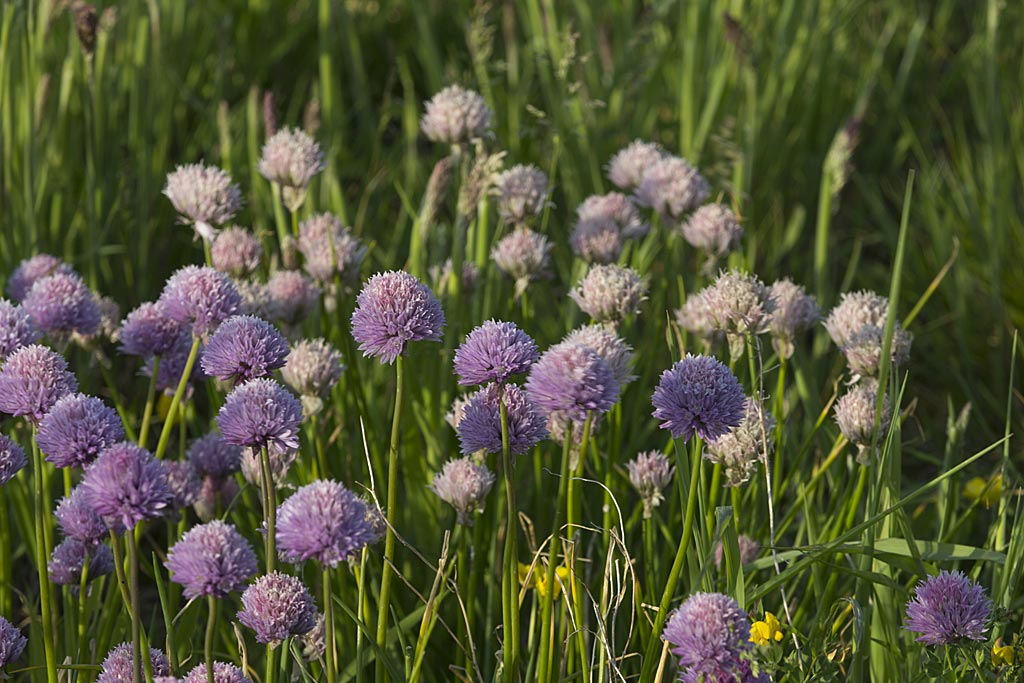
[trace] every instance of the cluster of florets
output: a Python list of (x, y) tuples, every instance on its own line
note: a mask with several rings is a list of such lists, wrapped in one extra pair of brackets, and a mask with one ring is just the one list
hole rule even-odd
[[(855, 377), (875, 377), (879, 372), (889, 309), (889, 300), (872, 292), (859, 291), (844, 293), (839, 304), (831, 311), (825, 322), (825, 326), (830, 336), (846, 357), (848, 366)], [(892, 363), (899, 365), (908, 360), (913, 337), (896, 322), (894, 326), (890, 349)]]
[(640, 495), (643, 505), (643, 513), (645, 520), (653, 516), (653, 509), (659, 505), (663, 499), (663, 490), (670, 484), (674, 469), (665, 455), (657, 451), (640, 452), (627, 466), (631, 483)]
[(597, 322), (605, 322), (616, 323), (639, 312), (640, 305), (647, 297), (648, 285), (634, 269), (615, 265), (593, 265), (575, 289), (570, 292), (570, 296), (584, 312)]
[(440, 498), (456, 510), (458, 523), (470, 527), (473, 521), (472, 515), (482, 509), (484, 500), (495, 482), (495, 475), (485, 465), (476, 463), (470, 456), (447, 462), (439, 473), (434, 476), (431, 488)]
[(208, 242), (216, 237), (216, 227), (229, 222), (241, 208), (243, 203), (240, 187), (233, 182), (229, 174), (222, 169), (202, 163), (178, 166), (174, 172), (168, 174), (164, 193), (178, 212), (182, 223), (192, 225), (197, 235)]
[(730, 431), (708, 442), (703, 454), (708, 461), (721, 465), (729, 486), (739, 486), (750, 479), (758, 462), (764, 462), (774, 449), (775, 438), (773, 432), (776, 422), (772, 415), (767, 411), (762, 402), (748, 397), (746, 401), (743, 417), (739, 424)]
[(549, 204), (549, 191), (547, 175), (537, 167), (529, 165), (517, 165), (498, 175), (494, 182), (493, 191), (497, 198), (500, 216), (507, 224), (522, 225), (528, 221), (539, 216)]
[(719, 593), (694, 593), (668, 618), (662, 636), (668, 643), (680, 666), (680, 680), (688, 682), (709, 681), (739, 681), (757, 683), (771, 680), (765, 675), (754, 675), (747, 654), (752, 647), (749, 638), (751, 623), (746, 614), (734, 599)]
[(455, 85), (450, 85), (440, 91), (426, 103), (420, 126), (425, 136), (434, 142), (456, 145), (469, 142), (475, 139), (486, 137), (491, 133), (493, 115), (485, 100), (477, 92)]
[(884, 443), (892, 416), (891, 404), (887, 395), (882, 397), (880, 414), (878, 410), (879, 385), (877, 381), (865, 380), (856, 384), (837, 400), (834, 409), (835, 419), (843, 436), (858, 448), (857, 459), (862, 465), (870, 462), (876, 444)]

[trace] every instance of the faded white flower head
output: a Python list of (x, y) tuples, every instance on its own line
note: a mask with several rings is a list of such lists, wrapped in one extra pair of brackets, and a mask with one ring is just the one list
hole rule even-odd
[(716, 439), (707, 441), (703, 456), (711, 462), (722, 465), (729, 486), (738, 486), (749, 480), (755, 471), (758, 462), (764, 462), (766, 458), (774, 449), (774, 440), (773, 431), (777, 422), (760, 401), (748, 397), (745, 404), (744, 415), (740, 424), (729, 432)]
[(744, 231), (732, 209), (722, 204), (712, 203), (700, 207), (682, 224), (681, 229), (684, 239), (691, 245), (706, 252), (713, 258), (722, 257), (737, 247)]
[(639, 312), (639, 306), (647, 297), (648, 288), (646, 282), (633, 269), (616, 265), (593, 265), (575, 289), (570, 292), (570, 296), (584, 312), (597, 322), (617, 322)]
[[(870, 462), (872, 454), (872, 445), (875, 434), (878, 388), (878, 382), (874, 380), (865, 380), (851, 387), (836, 403), (834, 409), (835, 419), (843, 436), (850, 442), (858, 447), (857, 462), (865, 465)], [(878, 443), (882, 443), (885, 439), (892, 417), (892, 408), (887, 395), (883, 399), (881, 418), (877, 424)]]
[(769, 328), (773, 338), (773, 344), (780, 357), (790, 358), (794, 351), (793, 341), (797, 334), (810, 329), (821, 320), (821, 313), (813, 297), (807, 293), (803, 286), (793, 283), (788, 277), (774, 282), (770, 289), (770, 296), (775, 304), (775, 309), (771, 317)]
[(640, 239), (648, 233), (650, 226), (645, 222), (633, 200), (626, 195), (618, 192), (612, 192), (602, 195), (593, 195), (584, 200), (576, 209), (577, 216), (580, 222), (591, 220), (604, 219), (613, 221), (618, 227), (623, 239)]
[(668, 156), (666, 150), (660, 145), (656, 143), (643, 141), (638, 139), (616, 153), (611, 159), (607, 168), (608, 177), (611, 182), (621, 189), (628, 191), (634, 190), (639, 186), (644, 175), (655, 163)]
[(506, 223), (520, 225), (540, 215), (548, 204), (549, 187), (547, 175), (534, 165), (516, 165), (498, 175), (495, 180), (493, 192), (497, 197), (500, 216)]
[(674, 223), (705, 201), (710, 191), (710, 187), (706, 179), (689, 162), (679, 157), (669, 156), (659, 160), (649, 167), (637, 187), (635, 196), (640, 204), (658, 212), (666, 222)]
[(243, 201), (240, 187), (233, 182), (229, 174), (220, 168), (201, 163), (181, 165), (168, 175), (163, 193), (167, 197), (178, 212), (183, 223), (192, 225), (197, 235), (207, 241), (212, 241), (216, 234), (216, 227), (229, 222), (242, 207)]
[(482, 96), (476, 92), (457, 85), (450, 85), (439, 92), (430, 100), (426, 102), (425, 110), (420, 123), (421, 129), (428, 139), (434, 142), (454, 145), (485, 137), (491, 134), (493, 114)]

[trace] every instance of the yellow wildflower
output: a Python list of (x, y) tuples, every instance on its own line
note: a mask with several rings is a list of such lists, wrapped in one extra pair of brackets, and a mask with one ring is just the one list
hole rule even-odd
[(978, 500), (988, 507), (997, 503), (1001, 497), (1003, 488), (1002, 483), (1002, 475), (996, 474), (988, 481), (980, 477), (976, 477), (968, 481), (965, 485), (963, 491), (963, 495), (970, 500)]
[(783, 640), (783, 634), (779, 620), (770, 612), (766, 612), (764, 620), (754, 622), (751, 627), (750, 634), (750, 641), (760, 645), (766, 645)]
[[(525, 587), (536, 589), (541, 597), (546, 597), (547, 591), (545, 569), (542, 565), (533, 566), (531, 574), (531, 565), (520, 563), (518, 565), (518, 574), (520, 583)], [(569, 569), (565, 566), (558, 566), (556, 570), (555, 589), (554, 598), (557, 599), (561, 593), (562, 585), (566, 583), (569, 575)]]
[(1000, 640), (992, 647), (991, 659), (993, 667), (998, 667), (1002, 665), (1013, 665), (1015, 661), (1015, 648), (1011, 645), (1002, 645)]

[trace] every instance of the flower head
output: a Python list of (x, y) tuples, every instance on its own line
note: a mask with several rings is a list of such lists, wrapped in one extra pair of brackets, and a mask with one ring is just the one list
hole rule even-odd
[[(872, 377), (877, 375), (880, 369), (885, 335), (884, 327), (867, 325), (851, 336), (847, 344), (841, 348), (846, 358), (848, 367), (857, 377)], [(892, 363), (899, 365), (908, 361), (913, 338), (912, 334), (897, 325), (894, 329), (890, 349)]]
[(647, 297), (648, 286), (637, 272), (630, 268), (614, 265), (593, 265), (575, 289), (570, 292), (570, 296), (584, 312), (597, 322), (616, 322), (639, 312), (639, 306)]
[(265, 286), (269, 319), (287, 325), (296, 325), (306, 319), (317, 307), (320, 295), (320, 290), (313, 281), (298, 271), (280, 270), (272, 274)]
[[(845, 438), (858, 447), (858, 461), (865, 465), (870, 459), (871, 449), (876, 430), (876, 415), (878, 391), (878, 383), (874, 380), (865, 380), (855, 385), (837, 401), (834, 408), (835, 420)], [(883, 441), (890, 424), (892, 413), (889, 399), (887, 395), (883, 399), (881, 417), (877, 425), (878, 438)]]
[(100, 308), (94, 295), (80, 277), (74, 273), (56, 273), (47, 277), (37, 280), (25, 296), (22, 306), (39, 330), (55, 339), (65, 339), (74, 333), (87, 337), (94, 335), (98, 331), (102, 317)]
[(22, 261), (7, 280), (7, 294), (15, 302), (22, 302), (36, 281), (57, 274), (74, 274), (73, 267), (56, 257), (48, 254), (39, 254)]
[(286, 187), (305, 189), (314, 177), (326, 168), (324, 156), (319, 144), (303, 131), (296, 128), (282, 128), (265, 142), (258, 166), (259, 172), (268, 180)]
[(86, 578), (88, 582), (111, 573), (114, 568), (114, 559), (111, 549), (103, 544), (87, 544), (72, 538), (67, 538), (54, 548), (48, 563), (48, 573), (51, 581), (58, 585), (70, 585), (73, 591), (79, 587), (86, 562), (88, 559), (88, 568)]
[(282, 374), (285, 383), (298, 393), (302, 399), (304, 407), (310, 409), (310, 403), (322, 402), (341, 378), (343, 367), (340, 353), (322, 338), (303, 340), (294, 346), (287, 358)]
[(746, 400), (740, 383), (728, 368), (713, 357), (687, 354), (687, 356), (662, 373), (659, 383), (653, 394), (652, 401), (654, 408), (653, 416), (661, 421), (661, 427), (669, 430), (673, 437), (687, 440), (695, 434), (705, 440), (714, 440), (740, 424), (744, 414)]
[(763, 462), (774, 447), (774, 439), (773, 432), (776, 422), (760, 401), (747, 397), (743, 417), (739, 425), (722, 435), (708, 441), (703, 454), (704, 458), (713, 463), (722, 465), (729, 486), (739, 486), (750, 479), (758, 462)]
[(9, 482), (22, 469), (28, 464), (26, 455), (21, 446), (5, 435), (0, 434), (0, 486)]
[(710, 666), (731, 666), (750, 648), (749, 637), (750, 622), (746, 614), (734, 599), (719, 593), (694, 593), (669, 618), (662, 636), (671, 646), (672, 651), (679, 659), (679, 663), (685, 667), (700, 668)]
[(576, 209), (577, 216), (580, 222), (591, 220), (610, 220), (617, 226), (623, 239), (638, 239), (644, 237), (648, 232), (650, 227), (643, 219), (636, 205), (627, 195), (617, 192), (612, 192), (602, 195), (593, 195), (584, 200)]
[(87, 502), (104, 518), (109, 526), (120, 525), (129, 530), (133, 529), (139, 522), (160, 517), (173, 500), (164, 463), (155, 459), (148, 451), (127, 442), (122, 442), (107, 449), (87, 468), (81, 487), (85, 493)]
[(638, 139), (616, 153), (611, 159), (607, 168), (607, 174), (610, 181), (621, 189), (628, 191), (634, 190), (639, 186), (644, 175), (655, 163), (669, 156), (665, 149), (660, 145), (656, 143), (642, 141)]
[(439, 473), (435, 474), (431, 488), (438, 496), (456, 510), (459, 524), (471, 526), (473, 521), (472, 515), (482, 509), (484, 500), (495, 482), (495, 475), (484, 465), (478, 464), (470, 457), (448, 461)]
[(565, 410), (567, 418), (576, 422), (584, 422), (588, 413), (602, 414), (608, 411), (619, 399), (619, 385), (610, 367), (598, 353), (590, 347), (572, 343), (561, 343), (549, 348), (532, 367), (525, 386), (529, 399), (540, 409), (548, 412)]
[(420, 126), (425, 136), (433, 142), (448, 144), (459, 144), (490, 135), (491, 131), (493, 114), (483, 98), (477, 92), (451, 84), (440, 91), (426, 103)]
[[(102, 663), (101, 671), (95, 683), (133, 683), (133, 658), (132, 645), (126, 642), (118, 645), (111, 649)], [(169, 663), (164, 653), (152, 647), (150, 653), (151, 668), (154, 676), (164, 676), (169, 675)]]
[(328, 480), (319, 480), (300, 488), (279, 507), (277, 518), (277, 539), (279, 555), (284, 561), (298, 564), (312, 558), (324, 566), (333, 567), (356, 554), (365, 546), (375, 541), (378, 535), (367, 513), (367, 504), (358, 496), (339, 483)]
[(0, 669), (4, 668), (6, 665), (15, 660), (20, 656), (28, 642), (26, 637), (22, 634), (20, 630), (12, 624), (4, 617), (0, 617)]
[[(850, 369), (858, 376), (875, 376), (879, 370), (889, 307), (888, 299), (872, 292), (860, 291), (843, 294), (840, 303), (830, 313), (825, 322), (825, 326), (830, 336), (846, 357)], [(896, 323), (890, 349), (892, 362), (898, 364), (905, 362), (909, 357), (913, 336)]]
[(170, 318), (167, 314), (162, 303), (158, 301), (144, 303), (129, 313), (122, 324), (119, 335), (120, 349), (123, 353), (147, 358), (154, 355), (162, 355), (173, 349), (180, 339), (185, 328), (182, 324)]
[(283, 367), (289, 352), (288, 342), (273, 325), (259, 318), (244, 315), (230, 317), (222, 323), (208, 341), (203, 351), (201, 364), (204, 371), (209, 375), (224, 380), (243, 382), (256, 378), (269, 376), (273, 370)]
[(721, 204), (713, 203), (704, 205), (697, 209), (681, 227), (684, 239), (691, 245), (706, 252), (713, 257), (722, 257), (737, 247), (743, 234), (743, 229), (736, 216), (728, 206)]
[(186, 459), (179, 461), (166, 461), (167, 478), (172, 497), (170, 508), (176, 511), (182, 510), (196, 503), (200, 498), (203, 483), (192, 463)]
[(492, 250), (491, 257), (497, 267), (504, 273), (516, 281), (517, 293), (521, 293), (529, 282), (546, 276), (550, 262), (551, 243), (546, 237), (521, 225), (500, 240)]
[(518, 225), (540, 215), (548, 204), (549, 187), (547, 175), (537, 167), (530, 165), (516, 165), (498, 175), (495, 181), (494, 194), (497, 196), (500, 216), (507, 223)]
[(108, 535), (108, 528), (102, 517), (93, 507), (87, 498), (88, 494), (82, 487), (78, 486), (72, 489), (69, 495), (60, 500), (54, 513), (62, 533), (67, 537), (88, 544), (96, 544)]
[(257, 641), (265, 644), (279, 642), (290, 636), (304, 635), (315, 628), (318, 615), (316, 605), (305, 584), (296, 577), (275, 572), (260, 577), (245, 589), (241, 598), (243, 609), (236, 614), (240, 622), (256, 632)]
[(42, 419), (38, 427), (37, 441), (47, 460), (58, 467), (83, 467), (93, 462), (102, 451), (125, 438), (125, 432), (121, 420), (115, 411), (98, 398), (78, 393), (63, 396)]
[(513, 323), (488, 320), (470, 332), (461, 346), (456, 350), (454, 358), (454, 369), (459, 378), (459, 383), (465, 385), (477, 385), (491, 382), (504, 383), (512, 376), (526, 372), (539, 357), (539, 351), (533, 339)]
[(614, 221), (608, 218), (600, 217), (578, 220), (570, 236), (570, 245), (575, 254), (588, 263), (610, 264), (617, 261), (622, 252), (623, 241), (620, 229)]
[(807, 294), (804, 288), (785, 278), (772, 283), (769, 292), (769, 297), (774, 303), (774, 309), (769, 322), (769, 329), (773, 338), (773, 345), (781, 357), (790, 358), (794, 351), (793, 341), (797, 334), (813, 327), (821, 318), (821, 313), (813, 297)]
[[(214, 677), (214, 683), (252, 683), (241, 668), (229, 663), (217, 661), (213, 663)], [(189, 671), (189, 672), (181, 681), (181, 683), (206, 683), (208, 680), (208, 672), (206, 663), (200, 663)]]
[(984, 641), (992, 611), (992, 603), (986, 595), (984, 588), (960, 572), (941, 571), (937, 576), (931, 576), (920, 582), (915, 589), (915, 596), (907, 603), (905, 629), (921, 634), (915, 639), (927, 645), (951, 645), (967, 640)]
[(356, 308), (352, 315), (352, 333), (365, 357), (379, 357), (382, 362), (390, 364), (405, 353), (407, 342), (421, 340), (440, 341), (445, 321), (445, 316), (440, 304), (429, 288), (411, 275), (402, 271), (389, 271), (372, 276), (358, 296)]
[(202, 163), (179, 166), (167, 176), (167, 181), (163, 193), (171, 202), (180, 215), (181, 223), (192, 225), (199, 236), (208, 241), (212, 240), (215, 235), (214, 227), (229, 222), (242, 207), (243, 200), (240, 188), (224, 170), (214, 166), (210, 166)]
[(636, 198), (641, 205), (654, 209), (668, 222), (675, 222), (701, 204), (707, 197), (710, 191), (710, 187), (706, 179), (684, 159), (673, 156), (665, 156), (648, 167), (636, 188)]
[(262, 246), (259, 240), (251, 231), (239, 226), (232, 226), (219, 231), (211, 246), (211, 258), (213, 267), (219, 271), (224, 272), (236, 277), (244, 276), (254, 271), (259, 267), (262, 256)]
[(754, 275), (733, 271), (722, 272), (713, 284), (706, 289), (707, 304), (714, 329), (741, 341), (748, 335), (765, 333), (775, 310), (775, 303), (768, 288)]
[(782, 640), (784, 636), (781, 625), (777, 617), (772, 612), (766, 612), (763, 620), (757, 621), (751, 625), (750, 634), (750, 641), (758, 645), (768, 645)]
[(251, 380), (235, 388), (227, 397), (217, 417), (217, 421), (225, 441), (238, 446), (247, 446), (256, 449), (266, 447), (275, 453), (285, 453), (298, 449), (298, 430), (302, 420), (302, 408), (300, 402), (288, 391), (274, 380), (264, 378)]
[(361, 265), (368, 249), (342, 224), (340, 219), (329, 213), (322, 213), (311, 217), (301, 223), (297, 247), (303, 256), (303, 268), (315, 280), (321, 283), (332, 283), (336, 273), (344, 283), (358, 281)]
[(19, 417), (23, 416), (37, 424), (50, 409), (64, 396), (77, 390), (77, 379), (67, 368), (67, 361), (61, 356), (47, 347), (32, 344), (21, 348), (10, 355), (0, 368), (0, 412)]
[(544, 417), (534, 406), (528, 397), (516, 384), (491, 384), (471, 396), (457, 427), (462, 453), (468, 454), (483, 450), (498, 454), (502, 449), (502, 439), (500, 409), (500, 401), (504, 401), (507, 413), (510, 452), (514, 455), (523, 454), (547, 436)]
[(207, 266), (197, 266), (191, 265), (179, 269), (168, 279), (160, 298), (165, 314), (174, 321), (191, 327), (194, 336), (204, 337), (213, 331), (221, 322), (238, 312), (241, 302), (241, 296), (228, 276)]
[(184, 587), (184, 596), (189, 599), (207, 596), (223, 598), (233, 592), (242, 590), (245, 584), (257, 571), (257, 562), (255, 554), (249, 544), (233, 526), (219, 520), (192, 527), (169, 551), (165, 564), (171, 572), (171, 579)]
[(562, 343), (575, 344), (580, 344), (591, 348), (599, 354), (609, 366), (621, 389), (636, 379), (636, 375), (632, 374), (633, 348), (618, 336), (614, 329), (602, 324), (589, 324), (576, 329), (571, 332), (562, 339)]
[(0, 364), (4, 361), (8, 356), (18, 349), (36, 342), (40, 336), (39, 332), (27, 311), (21, 305), (15, 304), (5, 299), (0, 299)]
[(654, 507), (658, 507), (663, 499), (662, 491), (670, 484), (674, 469), (665, 455), (658, 451), (640, 452), (634, 459), (627, 464), (630, 482), (641, 496), (644, 508), (644, 519), (652, 517)]
[(682, 308), (678, 309), (675, 313), (675, 319), (678, 326), (689, 333), (694, 335), (703, 341), (707, 346), (724, 339), (725, 334), (716, 329), (710, 305), (707, 287), (687, 297)]

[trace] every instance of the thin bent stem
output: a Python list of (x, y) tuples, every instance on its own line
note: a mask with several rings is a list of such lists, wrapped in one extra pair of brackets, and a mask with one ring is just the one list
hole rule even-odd
[(48, 683), (57, 683), (57, 668), (52, 615), (51, 590), (47, 567), (47, 562), (50, 552), (47, 546), (45, 526), (50, 520), (50, 512), (45, 506), (44, 475), (43, 470), (44, 466), (42, 454), (36, 442), (36, 427), (32, 426), (33, 478), (35, 483), (36, 503), (35, 527), (36, 539), (36, 564), (39, 583), (40, 605), (42, 616), (44, 652)]
[(268, 448), (264, 445), (260, 449), (261, 487), (266, 525), (265, 546), (265, 560), (268, 573), (274, 571), (276, 558), (276, 487), (273, 477)]
[(147, 391), (147, 397), (139, 433), (138, 442), (141, 447), (146, 448), (147, 440), (155, 402), (156, 386), (159, 369), (160, 359), (159, 355), (153, 356), (153, 362), (151, 374)]
[(194, 336), (188, 357), (164, 422), (155, 455), (156, 459), (161, 459), (166, 451), (177, 410), (182, 400), (198, 354), (201, 339)]
[[(397, 509), (397, 487), (398, 469), (397, 460), (400, 437), (400, 418), (403, 393), (403, 359), (400, 355), (396, 360), (396, 378), (395, 401), (388, 460), (387, 487), (387, 529), (385, 543), (384, 561), (381, 580), (376, 636), (377, 647), (383, 652), (387, 640), (388, 618), (391, 585), (393, 577), (392, 565), (394, 557), (396, 540), (393, 526)], [(375, 680), (379, 683), (384, 683), (387, 675), (383, 657), (379, 652), (375, 662)]]

